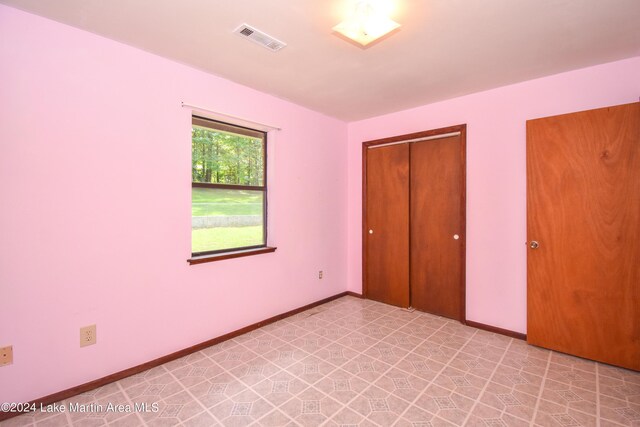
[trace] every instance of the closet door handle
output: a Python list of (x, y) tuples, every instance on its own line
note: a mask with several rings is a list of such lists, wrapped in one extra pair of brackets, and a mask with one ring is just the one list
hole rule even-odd
[(457, 234), (454, 234), (453, 237), (454, 240), (457, 240), (461, 237)]

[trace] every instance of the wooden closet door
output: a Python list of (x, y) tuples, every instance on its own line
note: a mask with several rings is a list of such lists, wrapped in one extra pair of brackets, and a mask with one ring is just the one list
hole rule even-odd
[(640, 371), (640, 103), (625, 105), (527, 121), (527, 206), (529, 247), (528, 252), (528, 343), (587, 358)]
[(463, 321), (465, 317), (464, 302), (464, 158), (463, 135), (411, 143), (411, 172), (411, 305), (419, 310)]
[(381, 147), (367, 148), (365, 219), (364, 225), (365, 265), (365, 297), (401, 307), (409, 307), (409, 149), (407, 143)]

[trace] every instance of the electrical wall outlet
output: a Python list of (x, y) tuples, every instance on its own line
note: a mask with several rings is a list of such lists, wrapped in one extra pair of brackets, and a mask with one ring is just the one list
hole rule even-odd
[(90, 326), (80, 327), (80, 347), (83, 347), (91, 345), (96, 344), (96, 325), (88, 325)]
[(13, 363), (13, 351), (12, 346), (7, 346), (5, 347), (1, 347), (0, 350), (0, 366), (2, 366), (9, 365)]
[(323, 278), (323, 272), (321, 269), (318, 274), (318, 278), (321, 279)]

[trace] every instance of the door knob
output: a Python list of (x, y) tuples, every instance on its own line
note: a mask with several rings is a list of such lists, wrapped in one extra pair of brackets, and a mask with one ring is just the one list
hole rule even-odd
[(459, 235), (458, 234), (454, 234), (453, 237), (454, 240), (458, 240), (459, 239)]
[(371, 229), (370, 228), (368, 232), (370, 233), (368, 234), (373, 234), (373, 230)]
[(531, 241), (529, 246), (530, 246), (531, 249), (535, 249), (539, 248), (539, 243), (536, 241)]

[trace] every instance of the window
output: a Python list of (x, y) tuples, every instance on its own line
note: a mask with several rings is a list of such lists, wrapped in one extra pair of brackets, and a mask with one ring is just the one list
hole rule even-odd
[(255, 130), (194, 116), (192, 120), (192, 256), (212, 255), (235, 251), (266, 248), (267, 222), (266, 137), (266, 133)]

